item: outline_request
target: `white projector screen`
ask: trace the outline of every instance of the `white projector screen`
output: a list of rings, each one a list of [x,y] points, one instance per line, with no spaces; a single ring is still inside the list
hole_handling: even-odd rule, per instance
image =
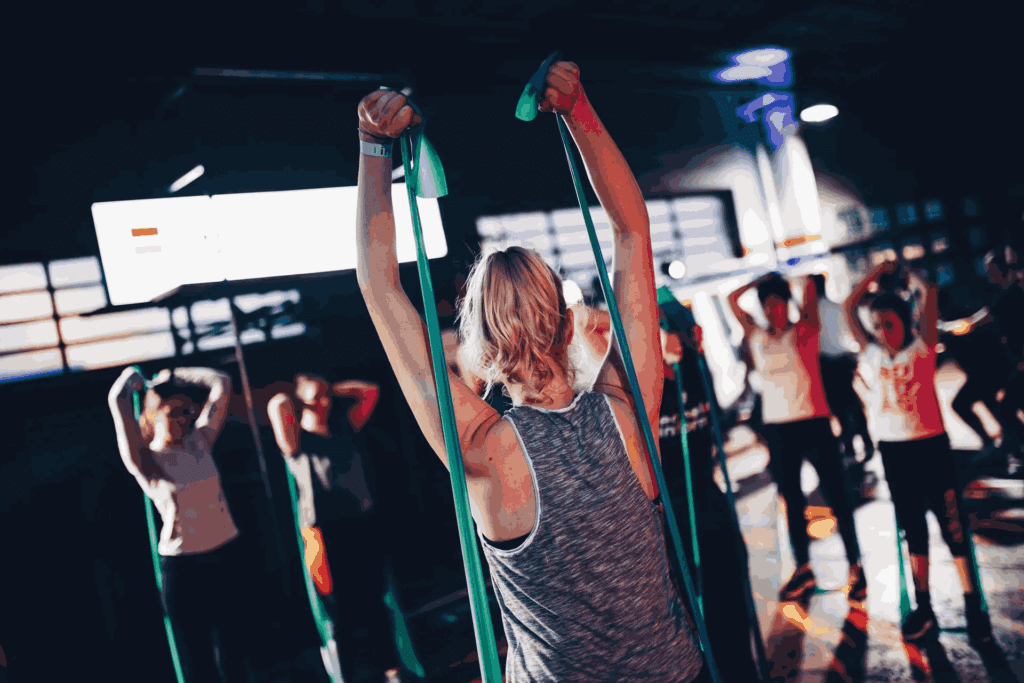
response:
[[[147,302],[179,286],[188,284],[268,278],[349,270],[356,268],[355,240],[356,186],[305,190],[247,193],[93,203],[92,211],[110,303],[121,305]],[[392,193],[397,227],[397,255],[400,263],[414,262],[416,255],[407,193],[403,184],[396,184]],[[446,256],[447,247],[437,199],[417,199],[428,259]]]

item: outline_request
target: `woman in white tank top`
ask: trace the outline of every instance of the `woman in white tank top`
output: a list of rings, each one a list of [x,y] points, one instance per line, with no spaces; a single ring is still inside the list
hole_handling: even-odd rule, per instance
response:
[[[219,680],[222,673],[232,680],[242,675],[242,651],[245,647],[245,619],[240,615],[243,602],[238,578],[245,569],[237,539],[239,532],[230,513],[211,450],[225,423],[232,386],[227,374],[207,368],[180,368],[163,371],[149,384],[135,368],[126,368],[109,392],[108,401],[113,416],[121,458],[125,466],[157,508],[163,521],[158,547],[163,577],[161,600],[173,626],[176,643],[186,680]],[[144,391],[141,418],[135,419],[132,393]],[[218,658],[210,632],[218,630]],[[196,409],[204,394],[206,403]]]
[[[847,324],[862,348],[858,372],[868,389],[867,401],[872,430],[876,436],[896,516],[907,537],[918,606],[902,625],[904,639],[911,642],[934,636],[938,631],[929,592],[929,537],[925,515],[929,508],[938,517],[943,538],[954,557],[963,584],[969,639],[975,646],[994,647],[990,621],[981,604],[971,567],[973,558],[966,535],[965,518],[951,450],[935,388],[936,361],[938,340],[936,288],[919,274],[908,270],[906,279],[922,293],[918,329],[914,330],[911,304],[895,292],[883,292],[871,302],[873,335],[864,328],[856,313],[870,287],[884,273],[894,273],[898,264],[886,261],[870,271],[844,304]]]
[[[800,472],[803,460],[808,459],[818,472],[821,492],[835,513],[850,565],[849,595],[851,600],[862,603],[866,598],[866,581],[861,567],[849,489],[842,468],[838,446],[829,423],[830,410],[825,398],[818,355],[820,330],[816,289],[811,278],[805,278],[799,319],[794,325],[788,318],[788,306],[791,295],[789,283],[777,273],[770,273],[738,289],[729,296],[730,308],[742,326],[754,368],[760,377],[764,430],[770,453],[770,466],[781,497],[785,500],[790,541],[798,567],[780,593],[781,600],[806,600],[817,585],[809,561],[809,540],[804,513],[807,503],[800,485]],[[738,299],[754,286],[769,325],[764,330],[739,306]]]

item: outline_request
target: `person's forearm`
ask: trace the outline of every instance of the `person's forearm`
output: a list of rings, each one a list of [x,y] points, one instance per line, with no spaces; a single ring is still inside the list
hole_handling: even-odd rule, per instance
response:
[[[392,157],[380,157],[361,154],[358,173],[357,226],[357,281],[365,296],[375,288],[384,285],[394,289],[401,289],[397,263],[391,176],[392,170]],[[370,140],[371,136],[360,131],[360,140]]]
[[[613,228],[619,236],[625,237],[639,230],[649,231],[649,218],[645,201],[631,170],[620,151],[594,110],[585,93],[581,87],[579,97],[569,113],[563,117],[569,131],[579,150],[591,184],[602,206],[607,212]]]

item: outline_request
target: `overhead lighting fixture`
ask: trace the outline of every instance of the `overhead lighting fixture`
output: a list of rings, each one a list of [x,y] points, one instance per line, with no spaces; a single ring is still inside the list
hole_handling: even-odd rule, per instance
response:
[[[735,64],[765,67],[769,67],[786,61],[789,57],[788,51],[778,48],[761,48],[747,51],[733,55],[732,58]]]
[[[198,165],[182,176],[169,186],[168,192],[173,194],[193,182],[204,174],[205,170],[202,165]]]
[[[682,261],[678,260],[673,260],[668,267],[668,275],[674,279],[682,279],[687,271]]]
[[[771,75],[771,71],[768,67],[756,65],[748,65],[743,64],[729,67],[716,72],[715,78],[721,82],[732,82],[765,78]]]
[[[826,121],[838,115],[838,109],[834,105],[826,104],[818,104],[804,109],[800,113],[801,121],[813,123]]]

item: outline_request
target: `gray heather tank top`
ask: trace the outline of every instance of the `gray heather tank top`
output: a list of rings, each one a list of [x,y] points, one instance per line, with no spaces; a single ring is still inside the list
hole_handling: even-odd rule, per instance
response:
[[[503,551],[482,540],[501,612],[508,645],[506,680],[510,683],[542,681],[572,681],[603,682],[642,681],[678,683],[691,681],[699,672],[703,659],[688,625],[684,607],[671,578],[660,513],[647,498],[629,462],[622,435],[606,395],[582,391],[566,409],[551,411],[525,406],[514,407],[503,416],[513,425],[532,471],[537,490],[538,515],[534,529],[518,548]]]

